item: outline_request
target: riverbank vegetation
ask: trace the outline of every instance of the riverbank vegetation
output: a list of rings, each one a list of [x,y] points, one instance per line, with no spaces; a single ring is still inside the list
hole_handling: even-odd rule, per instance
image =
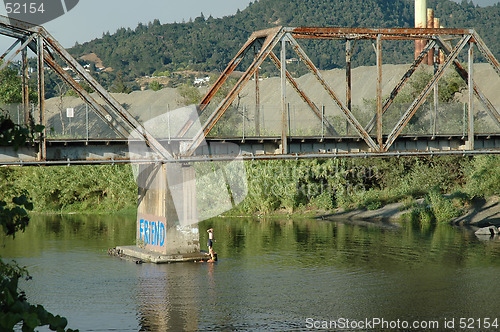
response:
[[[404,208],[409,210],[406,216],[409,220],[423,223],[448,222],[464,213],[474,199],[500,194],[500,158],[496,156],[456,157],[446,156],[433,158],[352,159],[254,162],[247,165],[249,196],[231,213],[267,213],[278,210],[285,211],[289,213],[308,210],[330,211],[336,208],[345,210],[362,209],[377,209],[388,203],[402,202]]]
[[[45,310],[43,306],[30,304],[25,293],[18,288],[20,278],[31,279],[26,269],[20,267],[14,262],[4,261],[0,256],[0,331],[13,331],[15,327],[24,331],[31,331],[40,326],[48,326],[51,330],[64,331],[68,321],[58,315],[54,315]],[[27,211],[33,210],[33,204],[25,194],[26,190],[17,188],[11,178],[4,178],[3,176],[11,173],[12,169],[3,168],[0,172],[0,187],[2,194],[0,198],[0,232],[3,246],[6,237],[14,238],[16,233],[23,232],[28,225],[30,219]],[[32,131],[15,124],[12,120],[0,113],[0,146],[11,146],[16,150],[28,142],[32,142],[35,134],[41,130],[40,126],[34,126]]]
[[[22,193],[26,194],[35,202],[34,211],[43,213],[100,212],[117,211],[137,206],[137,189],[130,166],[119,165],[121,166],[103,165],[101,166],[79,166],[7,168],[0,169],[0,185],[1,195],[3,199]]]
[[[406,215],[408,219],[424,223],[437,222],[447,222],[464,213],[474,199],[500,194],[500,157],[487,155],[471,157],[437,156],[425,158],[391,158],[266,161],[245,162],[248,193],[244,201],[227,213],[233,215],[246,215],[278,213],[301,213],[311,211],[323,213],[339,208],[344,210],[363,209],[376,209],[386,204],[400,202],[410,212]],[[34,211],[44,213],[66,213],[75,212],[92,213],[116,211],[135,208],[137,201],[137,190],[131,166],[125,165],[0,168],[0,199],[6,200],[17,195],[25,194],[33,199]]]

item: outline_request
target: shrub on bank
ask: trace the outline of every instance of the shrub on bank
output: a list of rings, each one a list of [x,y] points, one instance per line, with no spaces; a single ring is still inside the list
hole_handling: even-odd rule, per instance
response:
[[[267,213],[281,210],[289,213],[308,210],[331,210],[335,208],[354,209],[376,209],[386,204],[401,201],[414,210],[410,219],[425,222],[447,222],[461,213],[474,197],[500,194],[500,156],[477,156],[469,157],[395,158],[348,159],[251,161],[245,163],[248,185],[248,196],[229,214],[244,214]],[[34,200],[36,212],[112,211],[135,207],[137,203],[137,187],[129,165],[105,166],[0,168],[0,199],[26,193]],[[425,197],[427,209],[417,205],[415,199]],[[456,193],[448,197],[442,195],[452,192]]]
[[[0,175],[3,179],[1,187],[8,186],[11,193],[25,193],[34,201],[34,211],[41,212],[85,212],[116,211],[137,205],[137,188],[129,165],[99,165],[97,166],[78,166],[26,167],[15,169],[0,170]]]

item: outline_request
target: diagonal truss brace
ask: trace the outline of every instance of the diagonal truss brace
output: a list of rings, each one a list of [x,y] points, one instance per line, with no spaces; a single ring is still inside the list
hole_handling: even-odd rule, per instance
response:
[[[497,60],[484,42],[480,37],[474,29],[473,34],[473,39],[477,46],[479,50],[488,62],[490,63],[500,77],[500,64],[498,60]]]
[[[242,47],[237,54],[226,67],[225,69],[214,84],[201,101],[198,107],[200,114],[204,112],[206,108],[210,101],[228,79],[230,75],[237,67],[243,59],[250,48],[259,40],[264,38],[254,33],[247,41]],[[182,127],[175,135],[177,137],[181,137],[185,135],[195,122],[198,117],[198,113],[193,112],[189,117],[186,123]]]
[[[385,145],[384,143],[383,151],[387,151],[397,138],[419,108],[425,100],[431,90],[444,73],[444,72],[450,65],[455,60],[459,53],[469,41],[471,39],[471,35],[465,35],[455,47],[452,51],[447,57],[443,66],[436,72],[427,85],[420,94],[414,101],[403,115],[387,138]]]
[[[5,57],[19,44],[21,40],[19,39],[17,39],[9,48],[1,57],[0,55],[0,62],[2,62]]]
[[[487,112],[497,125],[500,127],[500,115],[492,103],[488,99],[480,90],[476,83],[473,81],[473,86],[474,94],[481,102],[485,108]],[[477,34],[474,34],[473,40],[475,41],[478,48],[488,60],[492,65],[500,76],[500,69],[496,60],[483,43],[477,43],[481,40]],[[466,69],[455,59],[453,62],[455,69],[464,81],[468,84],[468,73]],[[451,47],[445,42],[439,38],[437,40],[441,48],[447,55],[451,53]]]
[[[309,99],[290,73],[286,69],[286,78],[290,84],[299,95],[305,103],[309,104],[308,105],[316,116],[325,123],[327,130],[333,135],[338,135],[338,133],[335,129],[333,125],[326,119],[324,119],[321,112],[315,104]],[[270,58],[277,68],[277,69],[281,71],[281,62],[279,58],[271,51],[269,55]]]
[[[166,159],[171,159],[173,158],[172,154],[161,145],[136,119],[129,113],[89,74],[85,70],[48,32],[45,29],[41,28],[41,34],[43,35],[45,43],[56,53],[77,73],[81,76],[97,94],[107,102],[114,112],[116,117],[123,121],[140,135],[147,143],[150,147],[162,157]],[[80,95],[85,94],[84,90],[79,85],[75,86],[72,84],[73,88],[76,88],[77,92]],[[87,99],[91,95],[87,93]],[[102,111],[105,108],[101,108]]]
[[[25,22],[10,18],[0,16],[0,34],[24,41],[14,56],[28,47],[40,58],[58,73],[64,81],[70,85],[84,101],[89,102],[101,117],[108,115],[117,122],[115,123],[104,119],[111,127],[121,135],[128,133],[139,133],[149,146],[164,159],[171,159],[174,157],[134,118],[88,73],[84,69],[42,26],[36,26]],[[70,67],[111,107],[112,114],[100,105],[68,74],[64,72],[61,67],[52,56],[51,51],[56,54]],[[122,125],[117,127],[118,120],[123,121],[130,129],[126,128]],[[38,46],[38,40],[42,40],[43,44],[43,48]],[[17,43],[14,43],[7,52],[10,53]],[[3,63],[3,67],[10,62],[10,57],[8,61]]]
[[[316,78],[321,84],[345,115],[347,119],[350,123],[373,151],[378,151],[381,149],[379,147],[373,140],[347,107],[343,103],[338,97],[323,77],[317,68],[312,62],[307,55],[293,37],[290,34],[289,40],[294,50],[302,60],[303,60],[313,73]]]
[[[44,51],[44,60],[67,84],[88,104],[96,111],[97,115],[113,129],[116,133],[122,137],[126,137],[129,133],[121,124],[113,120],[109,121],[107,115],[110,116],[106,109],[95,100],[88,92],[81,88],[77,82],[51,57],[47,51]]]
[[[22,50],[26,49],[27,46],[34,40],[37,35],[36,33],[32,33],[17,49],[9,58],[0,65],[0,71],[4,69]],[[14,46],[17,44],[13,44],[10,49],[9,49],[5,55],[5,56],[9,54],[12,50],[12,46],[16,47]]]
[[[261,48],[259,53],[245,73],[238,81],[231,91],[226,97],[218,106],[205,123],[195,135],[192,141],[185,151],[181,151],[182,156],[191,156],[199,145],[203,142],[204,139],[219,120],[255,72],[272,50],[281,40],[285,34],[286,30],[282,27],[278,28],[267,30],[271,32],[267,36]],[[248,43],[248,50],[254,43]]]
[[[424,58],[427,54],[431,48],[433,48],[437,43],[433,40],[426,44],[426,46],[404,75],[400,81],[392,91],[388,99],[384,102],[382,110],[382,114],[384,114],[393,102],[399,93],[422,62]],[[376,114],[367,125],[365,129],[369,134],[373,129],[377,120]]]

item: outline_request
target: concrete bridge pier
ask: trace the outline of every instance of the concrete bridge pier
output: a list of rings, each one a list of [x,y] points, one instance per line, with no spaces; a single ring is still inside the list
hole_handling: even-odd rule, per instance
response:
[[[197,213],[195,175],[194,167],[174,163],[170,164],[147,164],[135,166],[137,171],[136,175],[138,186],[137,235],[137,245],[129,247],[117,247],[125,255],[156,263],[164,263],[180,261],[190,261],[208,258],[205,254],[200,252],[200,246]]]

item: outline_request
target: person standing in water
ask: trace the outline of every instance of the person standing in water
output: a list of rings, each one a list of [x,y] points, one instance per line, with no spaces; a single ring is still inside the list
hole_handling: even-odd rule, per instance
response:
[[[213,242],[215,241],[214,238],[213,228],[211,228],[207,230],[208,234],[209,234],[208,241],[207,246],[208,244],[209,253],[211,257],[212,260],[214,260]]]

